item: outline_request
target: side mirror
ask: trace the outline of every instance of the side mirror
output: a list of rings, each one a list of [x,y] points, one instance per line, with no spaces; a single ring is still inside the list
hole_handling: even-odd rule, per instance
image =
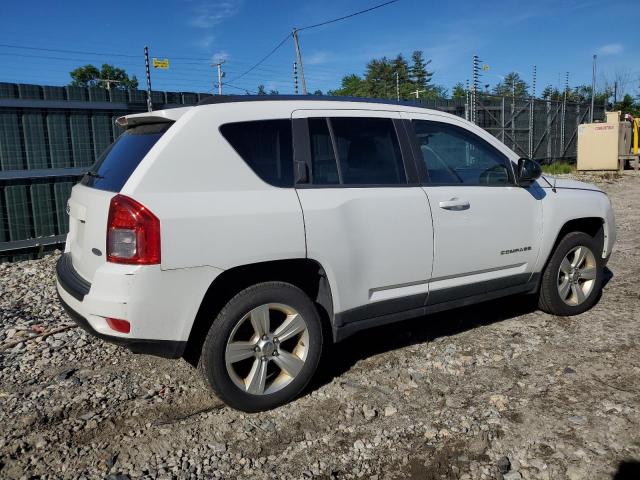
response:
[[[533,160],[526,158],[520,158],[518,161],[516,176],[517,176],[516,180],[518,185],[522,187],[529,187],[537,179],[541,176],[542,172],[541,167],[539,163]]]

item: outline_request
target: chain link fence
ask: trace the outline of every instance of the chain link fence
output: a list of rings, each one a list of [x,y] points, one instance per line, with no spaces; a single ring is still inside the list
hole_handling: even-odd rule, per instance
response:
[[[474,102],[471,96],[462,100],[422,100],[420,103],[429,108],[445,111],[472,121],[495,136],[522,157],[532,158],[542,163],[551,163],[558,160],[575,162],[577,153],[577,132],[579,124],[591,121],[591,103],[579,103],[529,98],[502,97],[485,94],[478,94]],[[593,119],[598,122],[605,119],[605,105],[595,105]]]
[[[63,243],[68,229],[68,220],[65,208],[72,186],[100,155],[122,132],[113,121],[122,115],[146,111],[146,92],[141,90],[108,90],[101,88],[63,87],[0,83],[0,261],[31,258],[40,251],[53,248]],[[576,155],[577,125],[589,120],[590,105],[484,96],[477,99],[475,111],[469,101],[440,100],[419,102],[424,106],[449,112],[475,121],[521,155],[547,162],[557,159],[574,160]],[[210,95],[187,92],[155,92],[151,93],[155,109],[192,105]],[[601,119],[604,115],[604,106],[595,112],[594,118]]]

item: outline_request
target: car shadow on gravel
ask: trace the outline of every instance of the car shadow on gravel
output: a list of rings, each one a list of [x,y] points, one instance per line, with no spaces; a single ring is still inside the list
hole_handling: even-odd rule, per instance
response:
[[[517,295],[429,315],[362,331],[339,343],[327,345],[323,354],[316,374],[306,389],[306,393],[317,389],[348,371],[354,364],[363,359],[393,350],[417,344],[429,342],[439,338],[451,336],[478,327],[491,324],[537,311],[537,295]],[[610,268],[604,268],[603,288],[613,279],[614,275]]]
[[[640,462],[636,460],[628,460],[620,462],[617,472],[613,478],[613,480],[636,480],[640,478]]]
[[[491,301],[412,319],[362,331],[337,344],[326,346],[320,365],[314,378],[307,389],[307,392],[317,389],[348,371],[357,361],[379,354],[417,344],[426,343],[436,339],[451,336],[472,329],[530,313],[537,309],[537,298],[532,295],[520,295]]]

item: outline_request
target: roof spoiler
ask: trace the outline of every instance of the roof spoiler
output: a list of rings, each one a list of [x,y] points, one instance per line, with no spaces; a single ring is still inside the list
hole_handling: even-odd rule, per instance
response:
[[[182,108],[177,108],[164,110],[160,110],[127,115],[119,117],[115,120],[115,124],[125,129],[144,124],[165,123],[171,123],[176,121],[190,109],[190,107],[184,107]]]

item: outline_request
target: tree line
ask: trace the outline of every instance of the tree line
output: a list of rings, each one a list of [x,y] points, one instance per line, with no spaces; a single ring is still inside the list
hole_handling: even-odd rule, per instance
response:
[[[450,94],[447,88],[433,81],[435,72],[429,69],[432,60],[425,59],[423,51],[416,50],[407,59],[402,53],[393,58],[384,57],[371,59],[366,65],[363,74],[351,73],[343,76],[338,88],[326,91],[329,96],[341,96],[394,99],[409,100],[416,98],[434,100],[443,99],[464,100],[468,94],[467,88],[461,81],[454,85]],[[70,71],[71,80],[70,85],[79,86],[98,86],[117,89],[138,88],[138,81],[135,75],[130,78],[125,70],[106,63],[99,68],[89,64]],[[509,72],[489,92],[488,85],[477,93],[481,96],[485,94],[516,98],[528,98],[531,93],[529,84],[516,72]],[[538,97],[545,100],[561,101],[565,99],[570,102],[591,102],[591,85],[581,85],[562,91],[551,85],[547,85]],[[595,102],[600,105],[606,102],[609,107],[640,116],[640,84],[638,90],[639,95],[635,97],[627,93],[616,103],[609,102],[613,94],[613,89],[607,84],[603,90],[596,92]],[[257,88],[257,95],[278,95],[280,91],[273,89],[268,90],[261,83]],[[314,90],[313,95],[323,95],[322,90]]]

